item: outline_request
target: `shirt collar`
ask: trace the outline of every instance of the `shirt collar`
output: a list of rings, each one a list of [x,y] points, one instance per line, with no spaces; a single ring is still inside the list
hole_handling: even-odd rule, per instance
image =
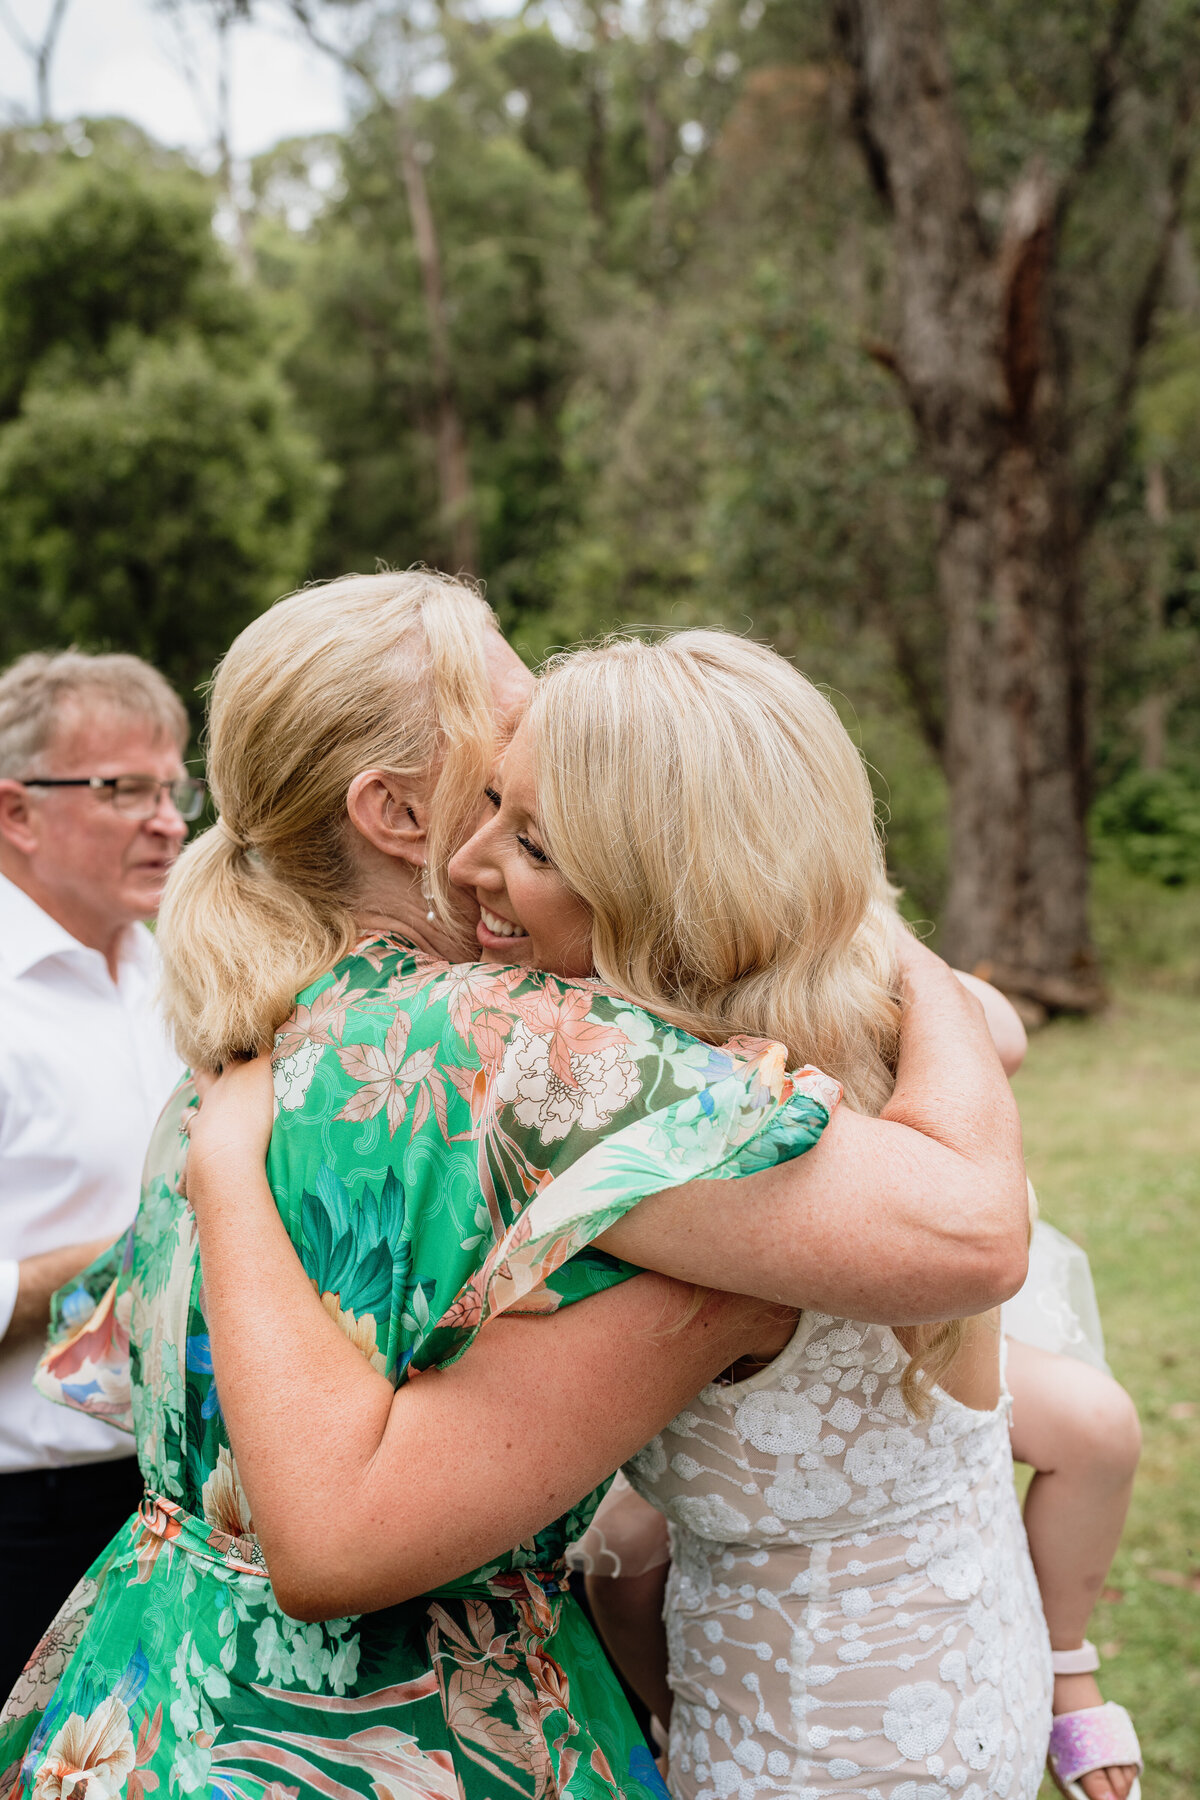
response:
[[[42,908],[14,882],[0,874],[0,966],[11,979],[18,979],[47,959],[68,955],[103,960],[99,952],[83,944]],[[140,971],[149,972],[153,965],[155,952],[152,935],[143,925],[135,924],[125,930],[121,944],[120,967],[130,964]]]

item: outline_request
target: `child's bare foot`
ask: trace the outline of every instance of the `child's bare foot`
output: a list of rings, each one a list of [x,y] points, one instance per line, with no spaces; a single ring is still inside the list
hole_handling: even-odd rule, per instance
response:
[[[1055,1676],[1052,1709],[1055,1716],[1083,1711],[1105,1705],[1095,1675],[1088,1673]],[[1076,1777],[1073,1785],[1081,1789],[1089,1800],[1126,1800],[1138,1775],[1137,1765],[1113,1765]]]

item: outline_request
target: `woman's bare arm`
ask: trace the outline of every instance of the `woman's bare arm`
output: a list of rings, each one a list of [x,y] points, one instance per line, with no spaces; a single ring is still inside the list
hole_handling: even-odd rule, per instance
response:
[[[498,1321],[454,1370],[423,1377],[395,1399],[319,1307],[276,1213],[262,1170],[272,1113],[266,1063],[229,1073],[218,1109],[204,1108],[194,1139],[188,1182],[197,1206],[218,1383],[259,1529],[290,1609],[376,1607],[465,1569],[537,1528],[530,1514],[526,1441],[535,1416],[561,1434],[537,1474],[544,1500],[538,1523],[556,1516],[566,1482],[580,1494],[657,1430],[713,1372],[762,1342],[761,1328],[712,1299],[692,1330],[661,1339],[662,1289],[641,1315],[639,1282],[549,1319]],[[839,1109],[819,1146],[798,1160],[738,1181],[696,1184],[646,1199],[604,1239],[607,1247],[676,1278],[855,1317],[903,1324],[983,1310],[1019,1287],[1026,1260],[1027,1202],[1016,1111],[978,1007],[944,965],[914,944],[905,954],[910,991],[897,1088],[883,1120],[868,1120]],[[487,1478],[471,1502],[457,1487],[451,1502],[427,1476],[449,1454],[451,1486],[460,1481],[449,1446],[480,1440],[480,1418],[488,1418]],[[581,1396],[591,1408],[585,1446],[578,1443]],[[381,1546],[385,1509],[400,1542]]]
[[[895,1092],[880,1118],[870,1120],[839,1106],[817,1146],[792,1162],[737,1180],[697,1182],[649,1196],[597,1240],[610,1253],[685,1281],[716,1285],[794,1306],[893,1325],[921,1323],[984,1311],[1013,1294],[1025,1278],[1029,1216],[1019,1118],[980,1005],[943,962],[907,936],[901,941],[902,973],[908,993]]]
[[[1006,1076],[1011,1077],[1020,1068],[1028,1048],[1028,1039],[1025,1027],[1012,1002],[993,985],[979,977],[959,970],[953,970],[955,976],[979,1001],[983,1009],[988,1030]]]
[[[555,1519],[647,1441],[706,1383],[755,1341],[763,1307],[727,1294],[708,1295],[696,1316],[679,1326],[692,1292],[663,1277],[645,1274],[547,1317],[499,1318],[485,1327],[466,1357],[446,1370],[425,1372],[395,1393],[325,1313],[287,1237],[264,1175],[224,1131],[230,1107],[195,1129],[187,1179],[199,1226],[207,1315],[222,1410],[279,1603],[294,1617],[317,1619],[373,1610],[428,1590],[496,1557]],[[234,1076],[249,1099],[262,1074],[238,1070]]]

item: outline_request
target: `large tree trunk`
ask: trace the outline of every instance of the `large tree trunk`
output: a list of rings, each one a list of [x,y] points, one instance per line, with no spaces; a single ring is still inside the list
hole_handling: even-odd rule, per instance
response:
[[[1055,196],[1039,170],[1030,170],[1013,191],[1001,240],[991,244],[981,221],[951,83],[936,0],[835,0],[834,19],[855,79],[854,115],[873,178],[894,217],[900,307],[894,361],[929,461],[945,484],[938,529],[938,582],[946,629],[945,764],[950,792],[951,879],[943,939],[946,956],[964,968],[986,965],[1007,990],[1048,1006],[1091,1007],[1101,998],[1088,927],[1084,817],[1088,797],[1079,565],[1081,541],[1069,469],[1063,403],[1047,321]]]
[[[959,967],[988,966],[1001,987],[1049,1007],[1089,1008],[1101,998],[1088,931],[1085,814],[1088,797],[1077,539],[1066,478],[1033,445],[1012,440],[997,444],[992,433],[990,468],[949,478],[938,556],[939,584],[947,629],[946,767],[950,794],[951,880],[944,925],[945,954]]]

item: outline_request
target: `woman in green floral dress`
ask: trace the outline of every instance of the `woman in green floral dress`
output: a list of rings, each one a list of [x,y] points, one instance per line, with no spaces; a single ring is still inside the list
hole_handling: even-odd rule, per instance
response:
[[[369,851],[337,892],[345,822],[313,798],[328,743],[350,739],[373,696],[343,591],[335,609],[329,596],[308,594],[243,635],[213,695],[213,772],[226,823],[193,849],[163,926],[169,939],[187,917],[193,937],[172,959],[176,1010],[196,1061],[222,1061],[255,1042],[245,1023],[269,1017],[284,978],[301,998],[276,1043],[280,1109],[268,1166],[283,1221],[325,1313],[389,1383],[452,1362],[493,1312],[555,1309],[627,1282],[636,1271],[586,1246],[643,1196],[700,1177],[765,1167],[808,1148],[823,1132],[837,1090],[821,1076],[786,1077],[777,1045],[738,1057],[696,1043],[610,995],[525,971],[449,963],[443,951],[456,941],[432,846],[427,929],[383,894],[389,880],[410,897],[458,744],[446,715],[469,710],[432,657],[437,710],[408,702],[426,743],[364,747],[361,730],[327,780]],[[141,1511],[92,1569],[39,1647],[0,1724],[0,1763],[11,1795],[221,1794],[638,1796],[662,1788],[590,1634],[563,1592],[561,1551],[589,1518],[595,1494],[470,1574],[461,1562],[433,1593],[366,1617],[301,1623],[283,1613],[270,1585],[217,1400],[193,1219],[180,1191],[192,1090],[182,1088],[152,1144],[141,1212],[115,1283],[101,1266],[61,1297],[43,1382],[62,1399],[134,1427],[148,1495]],[[392,610],[411,639],[413,599],[375,591],[361,599],[378,637]],[[425,594],[416,604],[420,630],[437,645],[436,608],[471,609],[462,592]],[[505,1102],[488,1076],[519,1040],[523,1080]],[[337,660],[355,686],[339,717],[330,669]],[[389,680],[398,712],[398,660],[378,653],[375,686]],[[303,677],[320,668],[325,717]],[[701,1365],[681,1348],[685,1395]],[[268,917],[282,949],[264,967]],[[664,1374],[660,1419],[680,1401]],[[308,811],[285,816],[297,787],[306,790]]]
[[[344,797],[361,769],[382,765],[386,778],[350,800],[388,844],[395,799],[389,770],[421,772],[457,725],[478,782],[491,752],[491,695],[472,746],[462,720],[463,645],[495,654],[486,610],[467,589],[413,577],[307,594],[268,614],[234,647],[213,699],[213,770],[228,820],[193,847],[173,896],[178,913],[194,888],[205,892],[202,918],[171,966],[175,982],[223,948],[225,972],[240,953],[239,991],[219,1015],[218,1058],[236,1049],[255,967],[235,934],[263,949],[263,912],[274,905],[280,946],[265,976],[295,993],[294,895],[311,894],[310,946],[332,971],[307,984],[279,1045],[282,1089],[272,1168],[289,1230],[324,1306],[391,1383],[459,1352],[476,1328],[471,1304],[458,1300],[529,1196],[577,1166],[582,1155],[616,1149],[581,1185],[614,1177],[617,1206],[658,1184],[713,1169],[786,1108],[801,1149],[819,1135],[827,1112],[818,1099],[792,1092],[778,1067],[741,1069],[607,1001],[598,1012],[565,986],[519,974],[515,985],[372,931],[374,917],[388,922],[388,879],[417,897],[411,928],[428,952],[458,948],[404,857],[372,846],[350,925],[368,936],[339,957],[336,905],[319,910],[317,853],[335,863],[333,832],[322,839],[319,801],[300,820],[279,820],[300,783],[313,787],[316,738],[350,739],[327,791]],[[138,1226],[116,1253],[60,1296],[44,1386],[66,1401],[135,1430],[148,1495],[139,1515],[88,1573],[40,1646],[4,1714],[5,1793],[581,1795],[658,1791],[656,1774],[592,1635],[563,1594],[561,1552],[590,1516],[587,1503],[434,1599],[363,1618],[306,1625],[279,1607],[266,1574],[220,1415],[193,1223],[180,1187],[194,1094],[188,1083],[165,1112],[150,1149]],[[546,1074],[554,1059],[581,1051],[579,1115],[548,1145],[513,1112],[484,1119],[484,1075],[503,1039],[519,1026],[542,1033]],[[544,1304],[569,1303],[621,1282],[632,1272],[603,1255],[573,1255],[570,1232],[542,1246]],[[450,691],[439,718],[404,691],[401,653],[417,631],[444,665],[431,671],[409,650],[415,680]],[[374,644],[383,742],[364,742],[359,717],[371,713],[368,646]],[[193,1056],[212,1056],[211,1017],[193,1007],[189,1046]],[[200,931],[230,924],[231,942],[216,948]],[[261,800],[264,767],[273,765],[275,791]]]

